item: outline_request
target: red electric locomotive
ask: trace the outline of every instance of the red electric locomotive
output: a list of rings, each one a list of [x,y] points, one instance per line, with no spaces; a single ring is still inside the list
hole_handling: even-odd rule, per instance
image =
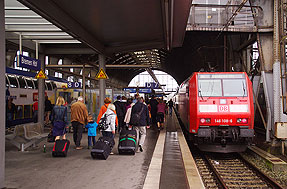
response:
[[[229,152],[241,152],[246,150],[247,145],[251,144],[254,133],[254,109],[252,84],[245,72],[216,72],[212,73],[202,72],[196,72],[183,83],[181,85],[176,96],[177,102],[175,103],[180,117],[193,142],[203,151],[218,152],[228,153]]]

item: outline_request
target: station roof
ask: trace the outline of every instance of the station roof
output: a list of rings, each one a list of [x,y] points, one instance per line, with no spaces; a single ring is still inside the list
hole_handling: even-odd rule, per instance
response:
[[[5,0],[5,21],[6,39],[13,42],[18,43],[19,38],[20,33],[25,44],[29,41],[37,41],[42,47],[41,51],[48,55],[63,55],[75,57],[82,59],[82,63],[89,62],[97,62],[96,54],[103,54],[109,58],[107,64],[122,65],[143,65],[142,69],[138,69],[131,68],[125,69],[125,75],[124,79],[117,69],[108,70],[107,73],[125,82],[129,82],[132,78],[148,66],[153,69],[160,69],[164,71],[162,66],[170,49],[181,46],[183,42],[191,4],[190,1],[183,0],[173,1],[151,0],[140,1],[124,0],[120,1],[90,0],[81,1],[75,0],[9,0]]]

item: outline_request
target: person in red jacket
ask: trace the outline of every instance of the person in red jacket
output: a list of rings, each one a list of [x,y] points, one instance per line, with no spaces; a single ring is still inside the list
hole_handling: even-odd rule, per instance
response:
[[[102,116],[107,110],[108,106],[111,102],[111,99],[108,97],[107,96],[104,100],[104,104],[101,108],[99,114],[97,118],[97,122],[98,124]],[[118,125],[118,120],[116,116],[116,125]],[[113,112],[116,113],[116,111]]]

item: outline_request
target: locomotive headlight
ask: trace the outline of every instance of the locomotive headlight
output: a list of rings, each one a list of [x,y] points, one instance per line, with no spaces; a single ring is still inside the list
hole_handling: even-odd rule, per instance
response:
[[[205,123],[205,119],[203,118],[201,118],[200,121],[201,123]]]
[[[245,118],[238,118],[237,121],[237,123],[241,123],[245,124],[249,121]]]
[[[200,121],[202,124],[206,123],[210,123],[211,119],[209,118],[201,118]]]
[[[247,119],[244,118],[240,121],[242,121],[242,123],[247,123]]]

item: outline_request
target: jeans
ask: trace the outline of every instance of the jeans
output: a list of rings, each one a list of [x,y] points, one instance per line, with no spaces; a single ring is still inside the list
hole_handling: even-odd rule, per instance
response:
[[[146,126],[136,126],[134,127],[137,133],[137,144],[142,146],[144,144],[146,136]]]
[[[172,108],[173,107],[169,106],[169,115],[172,115]]]
[[[96,142],[95,137],[96,136],[88,136],[88,146],[93,146],[94,146]],[[92,144],[93,142],[93,145]]]
[[[83,124],[80,123],[75,121],[73,123],[72,121],[73,133],[73,139],[76,146],[77,147],[81,146],[80,145],[81,140],[82,138],[83,128]]]
[[[110,131],[102,131],[102,133],[103,137],[107,137],[114,138],[114,134]]]

